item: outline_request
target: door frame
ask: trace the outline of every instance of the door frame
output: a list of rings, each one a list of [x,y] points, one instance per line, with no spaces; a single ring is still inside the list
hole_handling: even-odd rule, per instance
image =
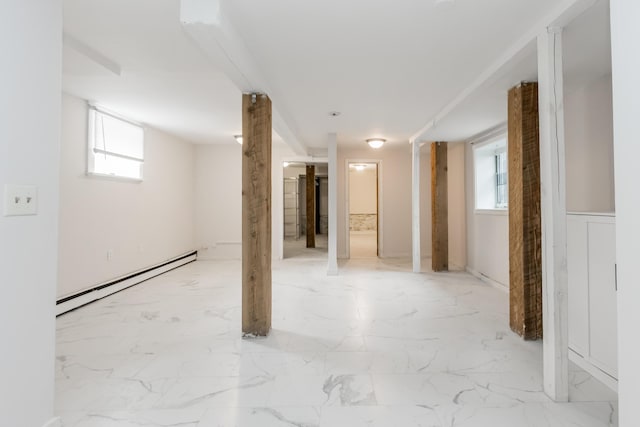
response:
[[[383,181],[382,159],[350,158],[345,159],[345,160],[345,227],[346,257],[350,260],[350,181],[350,170],[349,165],[363,163],[376,164],[377,168],[377,179],[376,181],[377,189],[377,256],[384,259],[383,232]]]
[[[284,259],[284,169],[283,162],[298,163],[326,163],[328,166],[328,157],[292,156],[285,156],[280,158],[272,157],[272,247],[273,249],[272,258],[281,260]]]

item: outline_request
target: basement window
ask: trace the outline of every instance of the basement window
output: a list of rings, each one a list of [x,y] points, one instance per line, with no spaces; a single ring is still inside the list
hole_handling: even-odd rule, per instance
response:
[[[506,137],[501,138],[474,146],[475,196],[476,210],[482,210],[505,211],[508,205],[508,169],[506,143]]]
[[[495,172],[496,186],[496,201],[495,208],[506,208],[508,204],[508,196],[507,173],[507,157],[506,148],[502,151],[497,152],[494,156],[496,174]]]
[[[142,126],[94,106],[90,106],[89,110],[88,137],[88,173],[92,175],[123,178],[137,180],[142,180],[143,176],[144,152],[144,130]]]

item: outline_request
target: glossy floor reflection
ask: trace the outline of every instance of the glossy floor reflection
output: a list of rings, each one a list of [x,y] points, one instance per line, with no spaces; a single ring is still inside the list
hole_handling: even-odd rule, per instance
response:
[[[377,231],[350,231],[350,259],[363,258],[368,258],[377,257],[378,250],[377,243]]]
[[[297,239],[289,238],[283,240],[283,255],[285,259],[296,258],[319,259],[327,260],[328,244],[328,236],[325,234],[316,234],[315,238],[316,248],[306,248],[306,236],[304,235]]]
[[[605,426],[617,424],[616,395],[574,367],[571,378],[573,403],[554,404],[542,392],[541,343],[522,341],[508,329],[508,295],[464,273],[412,274],[409,261],[353,260],[342,265],[339,277],[326,277],[326,259],[292,259],[274,263],[273,282],[273,331],[268,338],[246,340],[240,337],[240,261],[199,261],[57,318],[57,354],[56,411],[66,427],[133,426],[241,427],[440,426],[452,427]]]

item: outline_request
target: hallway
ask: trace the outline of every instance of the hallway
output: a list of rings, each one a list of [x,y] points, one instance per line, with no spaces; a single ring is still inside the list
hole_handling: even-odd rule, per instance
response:
[[[318,259],[292,259],[273,263],[273,330],[267,339],[243,340],[240,336],[240,261],[198,261],[57,318],[56,413],[61,414],[64,427],[143,426],[297,426],[301,427],[418,426],[608,426],[617,424],[615,396],[584,373],[574,370],[571,376],[572,404],[553,404],[542,392],[542,342],[524,342],[508,329],[508,294],[482,283],[466,273],[412,274],[408,260],[361,259],[345,262],[338,277],[326,277],[326,261]]]

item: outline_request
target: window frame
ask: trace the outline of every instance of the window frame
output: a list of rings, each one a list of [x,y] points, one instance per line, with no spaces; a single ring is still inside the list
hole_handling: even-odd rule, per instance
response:
[[[509,196],[508,191],[508,160],[507,149],[506,145],[496,150],[494,154],[495,162],[495,209],[508,209],[508,200]],[[499,162],[500,162],[499,158],[504,154],[504,171],[502,174],[504,174],[504,183],[501,183],[501,174]],[[499,191],[501,186],[504,186],[505,190],[505,198],[504,203],[501,204],[499,201]]]
[[[124,181],[141,182],[144,180],[144,166],[146,154],[146,146],[145,142],[146,136],[146,130],[143,125],[97,105],[89,104],[87,120],[88,124],[87,132],[88,132],[86,148],[87,162],[86,176]],[[96,125],[100,116],[106,116],[131,126],[139,128],[142,133],[141,148],[142,154],[141,158],[126,155],[115,151],[111,151],[96,147],[96,131],[97,133]],[[139,176],[134,176],[124,175],[116,173],[110,173],[96,172],[96,155],[100,154],[130,161],[135,162],[139,164]]]
[[[507,134],[506,129],[504,131],[496,132],[485,138],[471,141],[472,149],[473,172],[474,182],[474,213],[497,215],[508,215],[508,151]],[[497,156],[502,153],[506,153],[506,202],[504,206],[499,206],[497,197],[498,183]]]

